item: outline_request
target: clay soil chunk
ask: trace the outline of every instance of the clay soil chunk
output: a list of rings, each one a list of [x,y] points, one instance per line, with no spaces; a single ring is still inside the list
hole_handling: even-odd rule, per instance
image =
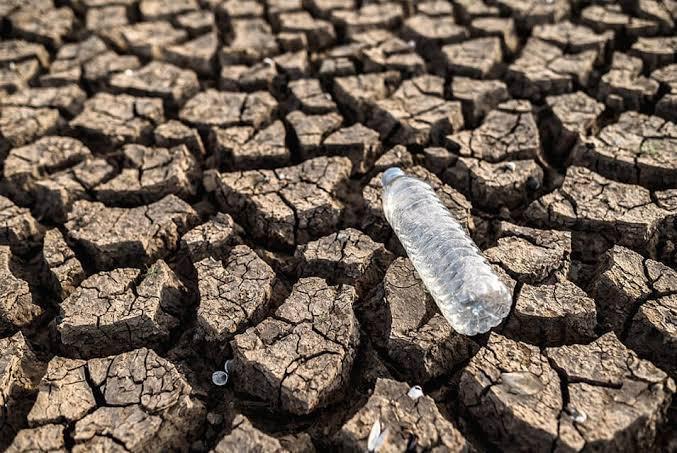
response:
[[[345,390],[359,340],[359,328],[351,307],[357,298],[355,290],[349,285],[329,286],[321,278],[305,278],[296,283],[289,298],[277,309],[274,316],[238,335],[231,343],[234,353],[234,380],[237,388],[261,398],[280,410],[297,414],[307,414],[328,403]]]
[[[504,55],[509,56],[516,54],[520,46],[520,41],[516,29],[514,18],[489,16],[487,17],[479,17],[473,20],[469,25],[470,32],[474,36],[494,36],[500,38],[501,45]]]
[[[659,37],[640,37],[632,46],[629,53],[642,59],[645,68],[651,71],[660,67],[676,62],[677,46],[677,36],[661,36]]]
[[[580,449],[583,445],[608,451],[629,448],[639,450],[646,448],[653,443],[657,431],[665,421],[665,412],[675,391],[675,383],[662,371],[649,362],[638,358],[636,354],[624,347],[613,333],[607,333],[588,345],[574,345],[546,349],[545,353],[552,364],[566,380],[569,395],[567,409],[572,416],[573,426],[572,439],[577,438],[576,443]],[[567,426],[560,422],[560,433]]]
[[[179,119],[201,128],[205,128],[213,126],[226,127],[241,125],[250,125],[256,128],[268,122],[277,106],[275,99],[268,92],[255,92],[250,94],[226,92],[210,89],[196,95],[187,102],[179,113]]]
[[[515,307],[502,333],[511,337],[536,345],[556,345],[578,343],[585,343],[595,338],[595,332],[597,311],[593,299],[587,297],[586,293],[572,282],[565,281],[539,286],[523,285],[519,292]]]
[[[68,245],[60,231],[55,228],[47,231],[44,236],[43,257],[46,265],[47,279],[47,283],[60,300],[62,300],[70,295],[80,284],[85,279],[86,275],[82,265],[73,251]]]
[[[391,253],[387,251],[383,245],[375,242],[368,236],[350,227],[299,247],[296,251],[296,257],[300,259],[299,268],[300,275],[307,276],[312,275],[322,277],[330,281],[354,285],[359,293],[367,293],[381,278],[393,257]]]
[[[308,41],[309,50],[319,50],[327,47],[334,43],[336,39],[336,34],[331,23],[320,19],[316,19],[307,12],[303,11],[296,12],[284,13],[279,16],[279,27],[281,32],[296,33],[301,33],[305,34]]]
[[[98,200],[108,205],[124,205],[129,206],[152,203],[172,193],[183,198],[189,198],[197,193],[198,165],[195,159],[185,146],[181,145],[171,149],[155,147],[151,148],[140,145],[125,145],[121,151],[124,161],[124,167],[121,173],[104,183],[97,186],[94,191]]]
[[[662,118],[634,112],[624,112],[617,122],[605,127],[597,137],[577,147],[574,152],[573,161],[575,165],[581,165],[594,170],[607,178],[626,183],[637,184],[654,189],[677,188],[677,125]]]
[[[219,45],[219,41],[215,32],[205,34],[185,43],[165,48],[163,52],[163,58],[173,64],[185,68],[194,70],[201,75],[209,77],[214,73],[214,64]]]
[[[389,29],[394,28],[401,23],[403,16],[402,8],[400,4],[393,2],[391,3],[385,2],[381,4],[375,3],[363,5],[360,9],[352,8],[344,10],[336,10],[331,12],[331,21],[349,37],[372,30]]]
[[[334,78],[333,87],[335,98],[338,104],[346,108],[355,116],[358,121],[362,122],[366,121],[374,102],[385,98],[393,92],[400,80],[400,74],[391,70],[386,72]]]
[[[265,58],[270,57],[278,53],[278,45],[270,27],[265,21],[259,18],[253,19],[240,19],[231,22],[233,37],[228,44],[220,49],[218,58],[222,67],[231,64],[252,64]]]
[[[17,206],[9,199],[0,195],[0,244],[6,244],[11,246],[13,250],[19,253],[25,253],[38,246],[42,237],[42,230],[40,226],[28,209]]]
[[[235,126],[224,129],[220,128],[213,128],[210,135],[210,144],[214,152],[215,164],[226,167],[230,169],[245,170],[257,168],[270,168],[282,166],[289,163],[291,155],[286,145],[286,132],[282,121],[277,121],[264,129],[257,132],[252,126]]]
[[[66,7],[46,10],[37,10],[30,8],[26,8],[10,16],[9,20],[11,24],[13,33],[18,36],[25,39],[38,42],[52,48],[57,48],[61,46],[64,40],[73,30],[75,23],[75,17],[72,10]]]
[[[154,126],[164,121],[164,111],[161,99],[156,99],[130,96],[125,94],[113,95],[106,93],[99,93],[86,101],[84,111],[68,124],[86,138],[111,148],[134,142],[141,143],[148,143],[151,139]]]
[[[37,428],[27,428],[19,431],[9,447],[6,451],[9,453],[22,453],[28,451],[66,452],[65,431],[65,426],[54,424],[48,424]]]
[[[449,72],[455,75],[477,78],[489,78],[497,76],[501,69],[500,64],[502,60],[502,53],[500,40],[495,37],[487,37],[468,40],[461,43],[444,46],[442,49]]]
[[[212,172],[206,173],[204,183],[207,190],[215,193],[218,201],[223,208],[233,215],[253,237],[290,247],[329,233],[339,224],[344,205],[334,194],[340,194],[349,176],[351,163],[346,157],[321,157],[306,161],[300,165],[272,170],[257,170],[219,174]]]
[[[185,12],[194,11],[198,9],[198,4],[197,0],[141,0],[139,4],[139,9],[144,20],[156,20],[167,19]]]
[[[305,158],[313,157],[319,154],[322,142],[328,135],[340,128],[343,118],[337,113],[330,113],[323,115],[306,115],[300,111],[294,111],[287,115],[286,120],[290,125],[299,144],[302,157]]]
[[[61,124],[61,119],[58,110],[47,108],[37,108],[13,106],[3,106],[0,110],[0,158],[5,156],[10,148],[22,146],[36,140],[42,136],[52,134],[57,132]]]
[[[246,417],[242,415],[236,415],[232,422],[230,432],[221,438],[212,451],[214,453],[229,453],[235,451],[253,453],[258,451],[263,452],[285,453],[290,451],[283,447],[278,439],[262,432],[254,427]]]
[[[653,252],[662,222],[669,218],[670,213],[652,202],[649,191],[641,187],[612,181],[583,167],[570,166],[562,186],[554,192],[550,193],[531,203],[526,212],[526,217],[540,225],[584,231],[604,233],[616,239],[618,244],[642,251]]]
[[[84,358],[99,357],[128,351],[143,345],[160,347],[168,341],[170,330],[178,325],[178,319],[174,316],[180,314],[181,297],[183,288],[173,271],[160,259],[143,276],[138,269],[118,268],[110,272],[102,272],[85,279],[76,290],[60,304],[60,315],[56,326],[60,339],[62,352],[69,356]]]
[[[641,59],[618,52],[614,52],[611,69],[603,75],[597,90],[597,98],[605,103],[614,110],[621,111],[629,109],[634,110],[646,109],[654,102],[659,90],[659,82],[641,75],[643,64]]]
[[[176,120],[172,120],[160,125],[154,130],[154,141],[158,146],[166,148],[173,148],[180,145],[185,145],[196,157],[205,155],[205,149],[201,138],[197,131]]]
[[[623,13],[622,5],[618,4],[594,4],[584,8],[581,12],[581,22],[599,33],[607,30],[611,30],[615,32],[623,32],[629,36],[650,36],[655,35],[658,31],[658,24],[650,20],[644,19]]]
[[[243,232],[242,228],[236,224],[230,215],[222,213],[217,213],[212,219],[188,231],[181,239],[181,248],[187,251],[193,263],[195,263],[209,257],[212,257],[218,260],[224,258],[227,254],[231,247],[240,243]]]
[[[249,326],[256,325],[267,314],[272,305],[276,282],[276,276],[273,270],[246,245],[236,245],[222,260],[208,257],[195,264],[197,274],[200,297],[200,304],[197,311],[197,335],[203,340],[219,349],[223,348],[228,340]]]
[[[79,201],[75,203],[65,226],[69,239],[82,247],[98,269],[112,269],[122,263],[149,263],[175,249],[182,233],[188,230],[197,220],[197,214],[189,205],[172,194],[152,204],[129,209],[123,208],[109,208],[98,202]]]
[[[380,156],[382,148],[379,139],[379,133],[358,123],[357,123],[352,126],[343,128],[334,132],[324,139],[322,146],[325,152],[330,155],[342,155],[348,157],[353,163],[352,170],[352,174],[364,174],[370,170],[375,160]]]
[[[543,170],[535,160],[519,160],[502,163],[492,163],[472,158],[461,157],[456,162],[454,166],[447,169],[442,176],[443,181],[455,188],[465,195],[471,198],[474,204],[479,207],[490,210],[495,210],[505,207],[513,209],[526,204],[534,199],[543,185]]]
[[[536,159],[541,153],[541,147],[538,129],[533,108],[529,101],[513,100],[499,104],[497,108],[489,112],[481,125],[472,131],[462,131],[446,137],[446,146],[453,151],[463,157],[472,157],[492,163],[508,160]]]
[[[28,88],[17,92],[9,96],[0,98],[0,106],[22,106],[36,108],[55,108],[65,114],[73,116],[78,114],[82,109],[83,104],[87,96],[85,92],[76,85],[67,85],[62,87]]]
[[[501,103],[508,100],[509,96],[507,88],[504,82],[497,80],[491,80],[481,81],[465,77],[454,77],[451,84],[451,91],[454,98],[462,102],[463,111],[466,124],[473,127],[478,125],[482,118]]]
[[[199,85],[197,77],[193,71],[182,69],[170,64],[159,62],[152,62],[137,70],[125,71],[112,76],[109,83],[113,91],[120,93],[125,93],[137,96],[156,97],[162,98],[168,107],[178,108],[199,91]]]
[[[569,271],[571,250],[571,233],[566,231],[542,230],[515,225],[507,222],[500,222],[497,227],[497,244],[483,252],[489,262],[498,265],[506,271],[509,276],[520,282],[534,285],[551,284],[564,280]]]
[[[96,451],[140,451],[145,449],[162,450],[173,448],[187,449],[205,412],[203,404],[193,396],[193,389],[174,366],[151,350],[143,348],[119,355],[85,361],[56,357],[50,361],[47,372],[40,383],[38,397],[29,416],[29,423],[35,428],[32,436],[18,436],[16,441],[21,441],[28,449],[35,449],[45,442],[49,445],[59,445],[57,425],[64,429],[71,423],[74,429],[70,437],[75,452]]]
[[[99,86],[106,85],[110,77],[121,72],[137,70],[142,65],[138,57],[131,55],[120,55],[112,51],[108,51],[96,56],[83,65],[83,76],[86,81],[94,86]]]
[[[566,54],[557,46],[532,37],[527,42],[520,55],[508,68],[507,79],[511,93],[515,96],[527,98],[536,101],[540,100],[549,95],[557,95],[573,91],[574,81],[583,86],[587,86],[597,55],[597,51],[589,50],[574,54]]]
[[[576,53],[589,50],[594,50],[602,57],[608,45],[613,39],[613,33],[609,31],[599,34],[584,26],[575,24],[569,21],[564,21],[553,24],[545,24],[534,27],[533,36],[549,43],[553,44],[570,53]]]
[[[83,65],[98,55],[108,51],[106,44],[102,40],[95,36],[94,36],[80,42],[66,44],[59,48],[55,59],[49,67],[49,73],[42,76],[40,80],[42,86],[60,86],[66,84],[75,83],[79,83],[82,73]]]
[[[415,400],[408,396],[410,386],[404,383],[386,379],[377,379],[373,393],[365,405],[350,419],[345,423],[334,437],[333,441],[339,449],[353,451],[368,451],[367,442],[374,423],[380,423],[382,433],[387,430],[386,439],[378,451],[383,452],[394,452],[405,451],[414,438],[415,451],[436,450],[454,452],[462,452],[467,450],[468,444],[460,432],[448,421],[443,417],[432,398],[425,395]]]
[[[567,0],[555,0],[548,2],[543,2],[539,0],[497,0],[496,3],[500,10],[507,11],[517,20],[521,27],[525,28],[531,28],[539,24],[556,23],[566,18],[570,13],[571,6]]]
[[[591,293],[598,305],[601,316],[601,324],[607,330],[613,330],[620,336],[638,308],[648,301],[653,301],[655,305],[657,299],[677,293],[677,272],[662,263],[643,257],[639,254],[621,246],[615,246],[605,253],[596,271],[596,275],[592,284]]]
[[[304,79],[294,81],[289,83],[289,88],[291,95],[291,100],[292,104],[307,114],[323,114],[336,111],[336,105],[329,94],[324,92],[318,79]]]
[[[545,123],[553,147],[552,157],[561,161],[572,147],[589,136],[598,132],[600,125],[600,118],[604,110],[604,105],[581,91],[555,96],[546,96],[549,114]]]
[[[187,31],[173,27],[169,22],[163,21],[149,21],[147,22],[139,22],[119,27],[114,30],[115,34],[119,37],[119,47],[126,53],[132,53],[144,58],[159,58],[163,55],[164,49],[184,41],[187,39]]]
[[[390,359],[397,363],[400,370],[414,382],[422,383],[450,372],[457,366],[472,356],[478,350],[478,346],[472,339],[456,333],[439,311],[432,298],[428,293],[410,261],[406,258],[398,258],[388,268],[383,281],[383,292],[376,295],[383,300],[375,302],[381,306],[378,311],[383,311],[385,319],[383,323],[385,348]],[[367,313],[369,319],[373,314]],[[375,320],[374,324],[381,324]]]

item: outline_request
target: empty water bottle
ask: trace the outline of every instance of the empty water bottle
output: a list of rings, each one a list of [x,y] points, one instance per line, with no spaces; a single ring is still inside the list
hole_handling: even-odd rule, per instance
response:
[[[457,332],[467,335],[483,333],[498,325],[510,311],[512,300],[511,293],[501,281],[458,221],[441,202],[430,185],[414,177],[408,176],[398,167],[386,169],[382,176],[383,192],[383,208],[385,216],[401,243],[423,282],[445,318]]]

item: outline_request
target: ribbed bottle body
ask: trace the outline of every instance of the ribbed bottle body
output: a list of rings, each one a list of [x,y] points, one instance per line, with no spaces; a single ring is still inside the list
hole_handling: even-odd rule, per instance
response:
[[[458,221],[442,203],[433,190],[427,183],[405,175],[398,169],[389,169],[384,178],[383,208],[386,218],[402,244],[415,268],[443,315],[457,332],[467,335],[483,333],[499,324],[509,312],[512,304],[512,296],[482,255],[480,251]]]

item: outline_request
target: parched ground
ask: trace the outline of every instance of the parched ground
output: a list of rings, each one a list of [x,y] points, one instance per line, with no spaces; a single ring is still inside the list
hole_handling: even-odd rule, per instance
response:
[[[675,0],[591,1],[517,0],[0,0],[0,449],[12,452],[167,451],[223,452],[404,451],[677,451],[677,48]],[[471,235],[514,296],[510,316],[490,333],[470,338],[457,334],[440,314],[382,215],[380,174],[394,164],[428,182]]]

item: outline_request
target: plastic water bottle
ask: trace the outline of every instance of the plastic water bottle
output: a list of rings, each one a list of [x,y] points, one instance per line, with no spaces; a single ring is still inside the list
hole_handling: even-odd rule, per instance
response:
[[[417,272],[445,318],[457,332],[467,335],[483,333],[498,325],[509,313],[512,303],[512,295],[496,274],[458,221],[441,202],[430,185],[414,177],[408,176],[398,167],[386,169],[382,177],[383,191],[383,209],[387,220],[395,232]]]

